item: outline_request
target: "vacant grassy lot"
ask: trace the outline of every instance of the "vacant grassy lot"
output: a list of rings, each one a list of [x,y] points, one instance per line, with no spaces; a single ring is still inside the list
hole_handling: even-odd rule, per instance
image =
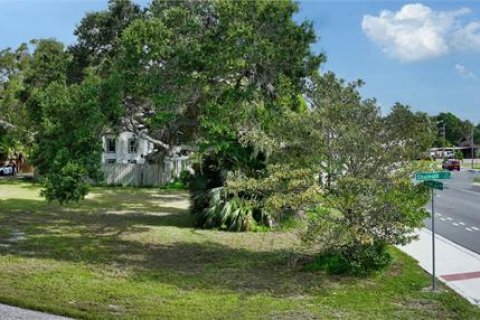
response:
[[[192,228],[188,213],[188,196],[185,192],[162,191],[151,189],[97,189],[82,203],[65,207],[47,203],[38,197],[38,187],[25,183],[0,181],[0,302],[86,319],[334,319],[413,319],[469,319],[480,318],[480,311],[449,291],[433,294],[425,290],[431,281],[415,264],[413,260],[394,250],[396,262],[387,273],[366,279],[332,277],[325,274],[301,271],[297,259],[301,254],[301,249],[294,232],[247,233],[232,233]]]

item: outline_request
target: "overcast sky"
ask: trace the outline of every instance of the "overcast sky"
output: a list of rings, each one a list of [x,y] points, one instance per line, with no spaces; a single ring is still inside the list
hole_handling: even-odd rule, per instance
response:
[[[331,70],[347,80],[362,79],[367,83],[362,92],[365,97],[376,97],[386,113],[396,100],[410,105],[416,110],[426,111],[431,114],[448,111],[455,113],[462,118],[480,122],[480,1],[447,1],[419,2],[387,1],[310,1],[300,2],[301,10],[296,19],[308,19],[313,21],[319,37],[315,49],[326,53],[329,61],[322,67],[323,71]],[[85,12],[105,9],[107,0],[0,0],[0,48],[13,47],[34,38],[52,37],[69,44],[74,42],[73,30]],[[144,6],[148,1],[136,1]]]

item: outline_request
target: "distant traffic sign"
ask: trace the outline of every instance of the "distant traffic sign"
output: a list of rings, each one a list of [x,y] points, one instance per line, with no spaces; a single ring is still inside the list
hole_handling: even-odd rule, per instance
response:
[[[425,182],[424,180],[424,185],[433,189],[443,190],[443,182],[431,180],[426,180]]]
[[[452,173],[448,171],[439,171],[435,172],[417,172],[415,176],[416,181],[417,180],[437,180],[452,179]]]

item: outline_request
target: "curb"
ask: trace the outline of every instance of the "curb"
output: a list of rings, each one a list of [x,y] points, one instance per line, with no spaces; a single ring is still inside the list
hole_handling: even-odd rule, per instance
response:
[[[478,254],[454,242],[442,236],[437,233],[435,233],[435,237],[436,239],[441,241],[467,254],[476,259],[480,262],[480,254]],[[428,228],[423,228],[420,230],[426,233],[431,237],[432,233]]]

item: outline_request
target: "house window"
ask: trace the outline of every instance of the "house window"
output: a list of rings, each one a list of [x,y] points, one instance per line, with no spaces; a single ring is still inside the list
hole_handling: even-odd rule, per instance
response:
[[[116,163],[116,159],[107,159],[106,162],[108,164],[115,164]]]
[[[128,163],[132,164],[136,164],[137,162],[137,160],[128,160]]]
[[[135,139],[129,139],[128,150],[129,153],[137,153],[137,145],[138,147],[137,140]]]
[[[116,139],[114,138],[107,138],[106,141],[106,152],[109,153],[115,153],[116,151]]]

